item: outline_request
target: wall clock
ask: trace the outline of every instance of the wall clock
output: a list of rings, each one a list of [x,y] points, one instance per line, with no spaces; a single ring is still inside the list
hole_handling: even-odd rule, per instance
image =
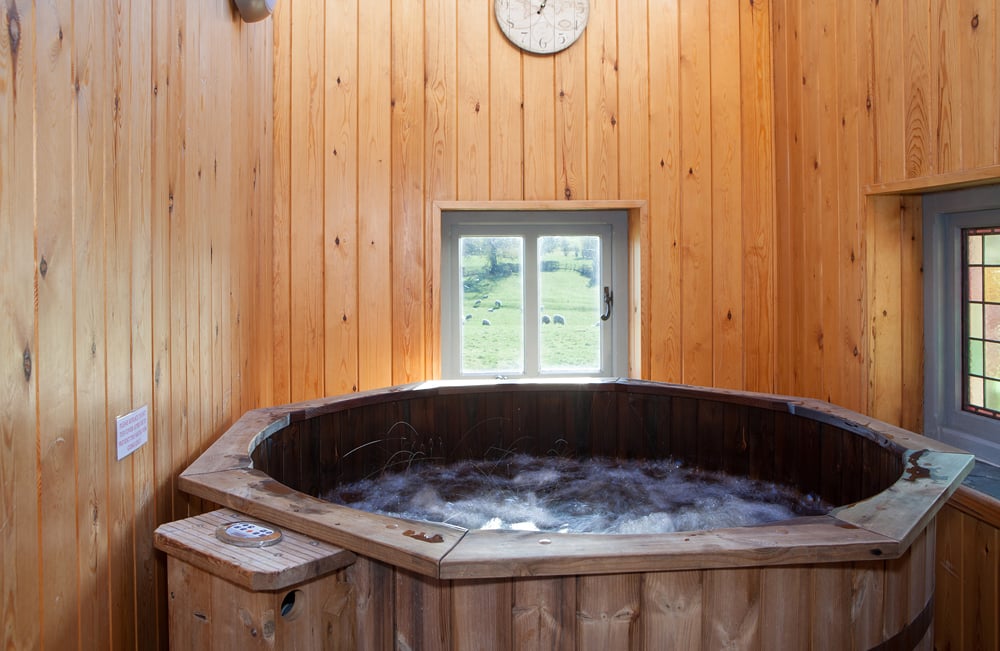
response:
[[[551,54],[567,48],[581,36],[587,24],[589,16],[589,0],[495,0],[494,12],[501,30],[512,43],[527,51],[540,54]]]

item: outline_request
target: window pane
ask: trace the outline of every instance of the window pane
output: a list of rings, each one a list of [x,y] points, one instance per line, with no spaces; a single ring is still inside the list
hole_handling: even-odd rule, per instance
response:
[[[523,237],[461,237],[459,243],[463,314],[461,368],[462,373],[487,373],[491,374],[520,373],[524,372],[524,334],[522,322],[522,308],[524,297],[522,276],[523,260]]]
[[[963,262],[965,283],[963,287],[964,317],[964,383],[965,392],[963,406],[965,410],[1000,419],[1000,228],[975,228],[964,230]]]
[[[601,365],[601,318],[602,288],[600,251],[601,239],[597,236],[543,236],[538,239],[540,323],[539,334],[539,358],[541,372],[567,371],[599,373]]]

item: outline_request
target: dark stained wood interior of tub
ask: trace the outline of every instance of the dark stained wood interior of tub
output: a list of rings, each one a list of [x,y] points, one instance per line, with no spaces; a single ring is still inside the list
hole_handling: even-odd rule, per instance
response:
[[[787,399],[660,385],[611,384],[534,386],[503,384],[444,388],[401,399],[389,393],[293,414],[289,425],[266,438],[251,453],[254,467],[295,490],[318,497],[339,484],[430,458],[446,463],[467,458],[497,458],[512,451],[537,455],[606,456],[632,459],[673,457],[707,470],[716,470],[789,485],[838,505],[853,503],[882,491],[899,478],[904,465],[899,447],[874,433],[825,413],[819,418],[797,415]]]

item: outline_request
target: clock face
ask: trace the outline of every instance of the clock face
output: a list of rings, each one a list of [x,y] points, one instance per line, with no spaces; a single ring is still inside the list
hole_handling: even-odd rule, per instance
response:
[[[589,0],[495,0],[494,11],[501,30],[511,42],[523,49],[531,52],[545,54],[558,52],[568,47],[580,37],[586,26],[589,15]]]

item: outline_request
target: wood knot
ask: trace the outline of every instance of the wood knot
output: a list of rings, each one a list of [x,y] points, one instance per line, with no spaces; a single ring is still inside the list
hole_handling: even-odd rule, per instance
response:
[[[336,238],[335,236],[335,245],[339,246],[340,244],[340,239],[338,235]]]
[[[564,195],[567,200],[571,199],[572,197],[572,193],[571,188],[567,186],[564,190]]]
[[[30,347],[26,346],[23,352],[22,365],[23,363],[23,370],[25,381],[30,381],[32,370],[32,360]]]
[[[43,255],[39,264],[39,272],[43,279],[47,274],[48,264],[46,259]]]
[[[481,109],[481,105],[480,102],[477,101],[474,108],[475,113],[479,113]]]
[[[611,116],[611,120],[610,122],[613,127],[617,125],[617,120],[615,116],[613,115]]]
[[[12,58],[16,61],[21,35],[20,17],[15,3],[10,3],[7,11],[8,33]],[[14,66],[15,72],[18,66]]]
[[[970,22],[972,29],[974,30],[978,29],[979,24],[980,20],[978,14],[975,14],[972,18]]]

